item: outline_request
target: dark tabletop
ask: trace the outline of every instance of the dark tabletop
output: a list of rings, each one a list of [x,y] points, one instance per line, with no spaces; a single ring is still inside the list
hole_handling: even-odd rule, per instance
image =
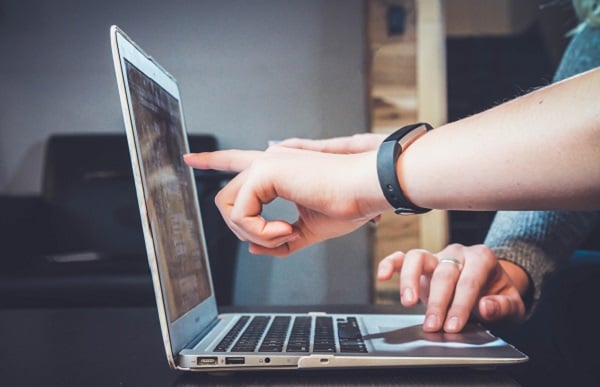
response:
[[[0,334],[2,338],[0,353],[0,385],[5,386],[139,386],[258,385],[322,385],[331,386],[354,385],[412,385],[416,386],[477,385],[513,386],[517,384],[500,369],[496,370],[475,370],[467,368],[445,368],[357,370],[341,370],[250,372],[215,374],[176,372],[168,367],[164,351],[155,308],[121,308],[0,309]],[[355,313],[375,310],[383,314],[396,310],[392,307],[361,306],[361,310],[348,306],[318,307],[326,311],[343,313],[351,310]],[[274,311],[303,312],[317,309],[313,307],[263,307],[261,311]],[[223,311],[247,311],[239,307]]]

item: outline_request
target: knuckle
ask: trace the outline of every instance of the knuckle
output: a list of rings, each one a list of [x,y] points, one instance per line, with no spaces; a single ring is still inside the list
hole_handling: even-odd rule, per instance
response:
[[[497,264],[498,261],[490,248],[484,245],[477,245],[472,247],[472,253],[476,256],[477,260],[487,271],[491,271]]]
[[[487,261],[495,261],[495,256],[490,248],[484,245],[474,245],[476,246],[472,246],[472,251],[473,251],[475,255],[477,255],[479,259],[483,259]]]
[[[219,192],[217,192],[214,198],[214,202],[218,207],[220,203],[222,203],[224,195],[224,193],[221,189]]]
[[[461,250],[463,247],[463,245],[458,243],[452,243],[447,246],[448,251],[449,250]]]
[[[472,245],[473,250],[480,255],[493,256],[492,250],[487,246],[482,244],[477,245],[473,246]]]
[[[404,254],[400,251],[396,251],[385,257],[382,261],[391,262],[400,261],[403,257],[404,259]]]
[[[236,225],[240,225],[242,222],[244,218],[242,215],[236,212],[231,212],[229,216],[232,223]]]
[[[425,259],[426,256],[430,254],[429,252],[423,249],[413,249],[406,253],[406,259],[415,260],[421,261]]]

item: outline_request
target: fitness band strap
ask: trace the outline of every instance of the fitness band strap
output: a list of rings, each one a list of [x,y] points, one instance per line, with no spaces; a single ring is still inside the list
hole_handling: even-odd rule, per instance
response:
[[[395,214],[421,214],[430,211],[430,209],[419,207],[407,199],[402,190],[398,181],[396,169],[396,163],[400,155],[409,145],[426,132],[432,129],[432,126],[427,123],[416,123],[399,129],[391,134],[383,141],[378,150],[377,159],[377,170],[380,185],[385,197],[395,210]]]

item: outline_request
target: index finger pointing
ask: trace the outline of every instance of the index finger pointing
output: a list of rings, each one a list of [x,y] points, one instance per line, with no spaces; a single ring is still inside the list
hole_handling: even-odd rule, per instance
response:
[[[196,153],[190,153],[183,156],[185,163],[194,168],[199,169],[209,169],[223,171],[230,171],[239,172],[245,169],[252,164],[252,162],[262,154],[262,151],[230,150],[219,151]]]

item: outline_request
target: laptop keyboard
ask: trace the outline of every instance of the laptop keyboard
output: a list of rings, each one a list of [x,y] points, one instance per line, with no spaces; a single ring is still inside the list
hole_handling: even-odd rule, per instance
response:
[[[298,352],[305,353],[309,352],[328,353],[368,353],[356,317],[334,318],[330,316],[285,316],[241,316],[235,324],[215,348],[214,352]]]

